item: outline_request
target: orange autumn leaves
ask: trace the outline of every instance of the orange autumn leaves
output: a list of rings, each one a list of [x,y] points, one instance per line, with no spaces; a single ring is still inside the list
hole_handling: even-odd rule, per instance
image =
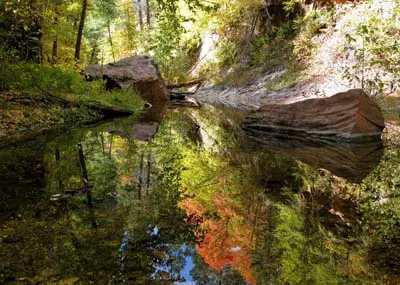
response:
[[[210,200],[210,205],[205,206],[200,204],[195,198],[183,200],[180,204],[180,208],[184,210],[188,216],[187,221],[189,223],[197,222],[201,229],[197,234],[198,243],[196,249],[198,253],[210,267],[216,270],[222,270],[226,266],[230,266],[235,270],[239,272],[246,281],[251,284],[256,284],[251,267],[252,263],[251,256],[251,252],[254,247],[254,237],[250,225],[242,215],[240,215],[241,210],[229,196],[215,195]]]

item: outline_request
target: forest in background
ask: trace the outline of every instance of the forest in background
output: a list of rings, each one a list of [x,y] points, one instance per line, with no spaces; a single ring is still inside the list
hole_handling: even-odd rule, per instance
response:
[[[146,54],[154,58],[168,82],[174,83],[192,78],[212,79],[216,82],[232,83],[260,72],[284,66],[291,70],[281,82],[271,84],[272,89],[280,88],[295,82],[321,43],[321,36],[329,32],[340,16],[337,7],[356,5],[351,2],[345,4],[336,1],[268,0],[241,1],[237,0],[132,0],[27,0],[23,1],[7,0],[0,3],[0,59],[34,63],[67,71],[78,71],[90,64],[106,64],[130,56]],[[386,72],[398,74],[399,45],[391,40],[398,34],[399,4],[396,0],[385,2],[396,5],[390,22],[382,23],[375,11],[365,22],[363,18],[355,25],[354,33],[349,35],[349,43],[356,42],[357,61],[353,66],[358,70],[361,64],[373,66],[377,69],[384,65]],[[1,75],[1,90],[7,89],[8,72]],[[376,89],[382,85],[382,80],[375,78]],[[360,79],[349,71],[347,76],[354,80]],[[231,70],[239,71],[240,77]],[[382,2],[374,0],[367,3]]]

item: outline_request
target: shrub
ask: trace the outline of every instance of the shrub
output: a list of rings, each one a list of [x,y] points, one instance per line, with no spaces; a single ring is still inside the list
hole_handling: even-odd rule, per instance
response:
[[[138,111],[143,106],[142,101],[135,90],[130,89],[126,90],[120,90],[106,91],[105,82],[101,81],[88,82],[81,76],[73,72],[51,67],[34,64],[12,64],[6,62],[0,70],[0,91],[8,91],[12,90],[22,92],[31,96],[49,96],[64,98],[83,103],[90,101],[97,101],[109,105],[115,105],[128,108],[134,111]]]
[[[295,21],[295,27],[297,34],[293,42],[294,47],[293,52],[297,58],[303,60],[311,56],[316,47],[315,43],[313,42],[313,38],[320,33],[322,29],[331,26],[333,22],[333,12],[330,10],[312,10],[303,17],[298,17]]]
[[[393,92],[400,88],[400,43],[396,40],[400,35],[400,27],[398,24],[400,21],[400,5],[397,3],[394,9],[391,9],[390,13],[384,17],[381,10],[368,10],[365,22],[357,26],[354,34],[346,36],[347,40],[346,50],[354,52],[355,62],[346,68],[343,75],[345,79],[358,84],[369,94],[374,95],[379,95],[385,92]]]

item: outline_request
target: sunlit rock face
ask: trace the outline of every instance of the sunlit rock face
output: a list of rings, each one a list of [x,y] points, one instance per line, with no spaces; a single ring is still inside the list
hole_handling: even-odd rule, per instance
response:
[[[151,58],[147,56],[137,56],[125,58],[119,61],[102,66],[100,65],[90,65],[85,68],[84,73],[89,80],[94,80],[103,79],[107,81],[107,89],[118,88],[122,89],[133,88],[137,89],[141,94],[143,98],[153,105],[167,102],[169,96],[169,92],[163,79],[162,78],[157,66]]]
[[[249,115],[244,122],[243,128],[250,135],[254,137],[261,137],[267,133],[272,133],[285,134],[291,137],[303,137],[328,140],[363,141],[379,141],[385,127],[384,120],[380,109],[377,104],[373,101],[360,89],[353,89],[346,92],[340,93],[328,98],[315,99],[311,99],[286,105],[266,105]]]

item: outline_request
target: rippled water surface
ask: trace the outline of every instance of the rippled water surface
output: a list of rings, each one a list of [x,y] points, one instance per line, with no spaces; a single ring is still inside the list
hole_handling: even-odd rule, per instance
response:
[[[22,143],[2,144],[0,151],[0,284],[278,284],[400,284],[400,149],[392,147],[384,149],[380,143],[365,145],[335,145],[312,144],[274,137],[256,142],[246,137],[240,129],[241,114],[215,109],[179,109],[168,111],[153,140],[145,133],[154,126],[141,127],[131,118],[68,131],[53,131]]]

